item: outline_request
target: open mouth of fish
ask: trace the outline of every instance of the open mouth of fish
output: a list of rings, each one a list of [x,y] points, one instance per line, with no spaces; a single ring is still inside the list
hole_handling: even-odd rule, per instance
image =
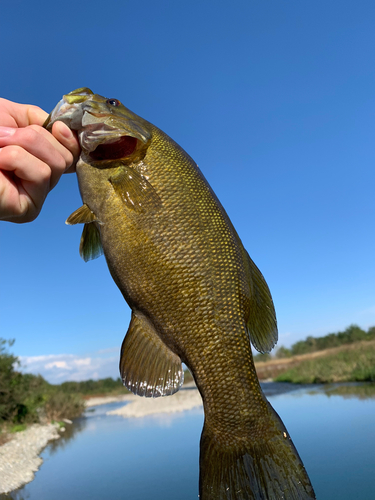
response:
[[[134,153],[137,148],[139,142],[137,138],[131,135],[127,135],[117,127],[106,123],[111,117],[111,113],[103,113],[97,112],[89,107],[85,109],[80,104],[67,102],[63,98],[55,108],[45,122],[44,127],[51,131],[54,121],[63,121],[69,128],[78,132],[80,143],[85,152],[95,161],[108,160],[114,160],[128,157]]]
[[[110,127],[103,126],[103,124],[96,124],[91,126],[86,127],[80,138],[82,147],[87,151],[92,159],[97,161],[104,160],[112,160],[119,159],[130,156],[137,149],[138,139],[128,135],[119,135],[119,132]]]

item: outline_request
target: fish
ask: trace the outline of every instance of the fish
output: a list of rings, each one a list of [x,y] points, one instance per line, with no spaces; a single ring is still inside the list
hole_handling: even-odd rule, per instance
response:
[[[80,88],[63,96],[44,124],[48,131],[58,119],[78,134],[81,152],[76,171],[83,205],[67,218],[67,225],[84,224],[79,253],[86,262],[104,254],[111,275],[132,311],[130,324],[121,347],[120,372],[124,385],[135,394],[147,397],[168,396],[179,390],[183,382],[183,363],[191,372],[203,400],[204,422],[200,443],[199,496],[201,500],[308,500],[316,497],[304,466],[286,428],[262,392],[253,361],[251,344],[261,353],[269,352],[277,342],[277,325],[274,305],[267,283],[245,249],[226,212],[195,162],[179,145],[158,128],[129,110],[116,98],[106,98],[86,88]]]

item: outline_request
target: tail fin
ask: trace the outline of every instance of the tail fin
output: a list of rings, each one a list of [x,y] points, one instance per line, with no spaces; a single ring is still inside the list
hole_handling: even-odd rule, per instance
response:
[[[275,426],[279,432],[272,435],[270,439],[247,441],[243,438],[236,440],[229,437],[225,440],[217,435],[205,424],[201,438],[200,465],[200,500],[311,500],[316,498],[310,481],[300,458],[285,428],[277,414],[270,406]]]

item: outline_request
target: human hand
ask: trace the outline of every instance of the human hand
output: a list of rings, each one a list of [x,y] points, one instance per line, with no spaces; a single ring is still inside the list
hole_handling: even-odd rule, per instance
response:
[[[73,171],[80,151],[79,143],[76,137],[66,125],[59,121],[53,125],[52,134],[46,130],[42,126],[48,115],[45,111],[36,106],[19,104],[0,98],[0,220],[21,223],[33,221],[38,215],[47,195],[55,186],[64,172]]]

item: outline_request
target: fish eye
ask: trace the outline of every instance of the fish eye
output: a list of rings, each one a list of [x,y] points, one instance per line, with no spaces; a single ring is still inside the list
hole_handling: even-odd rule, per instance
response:
[[[116,99],[110,98],[112,99],[107,99],[106,103],[112,106],[117,107],[120,105],[120,101]]]

